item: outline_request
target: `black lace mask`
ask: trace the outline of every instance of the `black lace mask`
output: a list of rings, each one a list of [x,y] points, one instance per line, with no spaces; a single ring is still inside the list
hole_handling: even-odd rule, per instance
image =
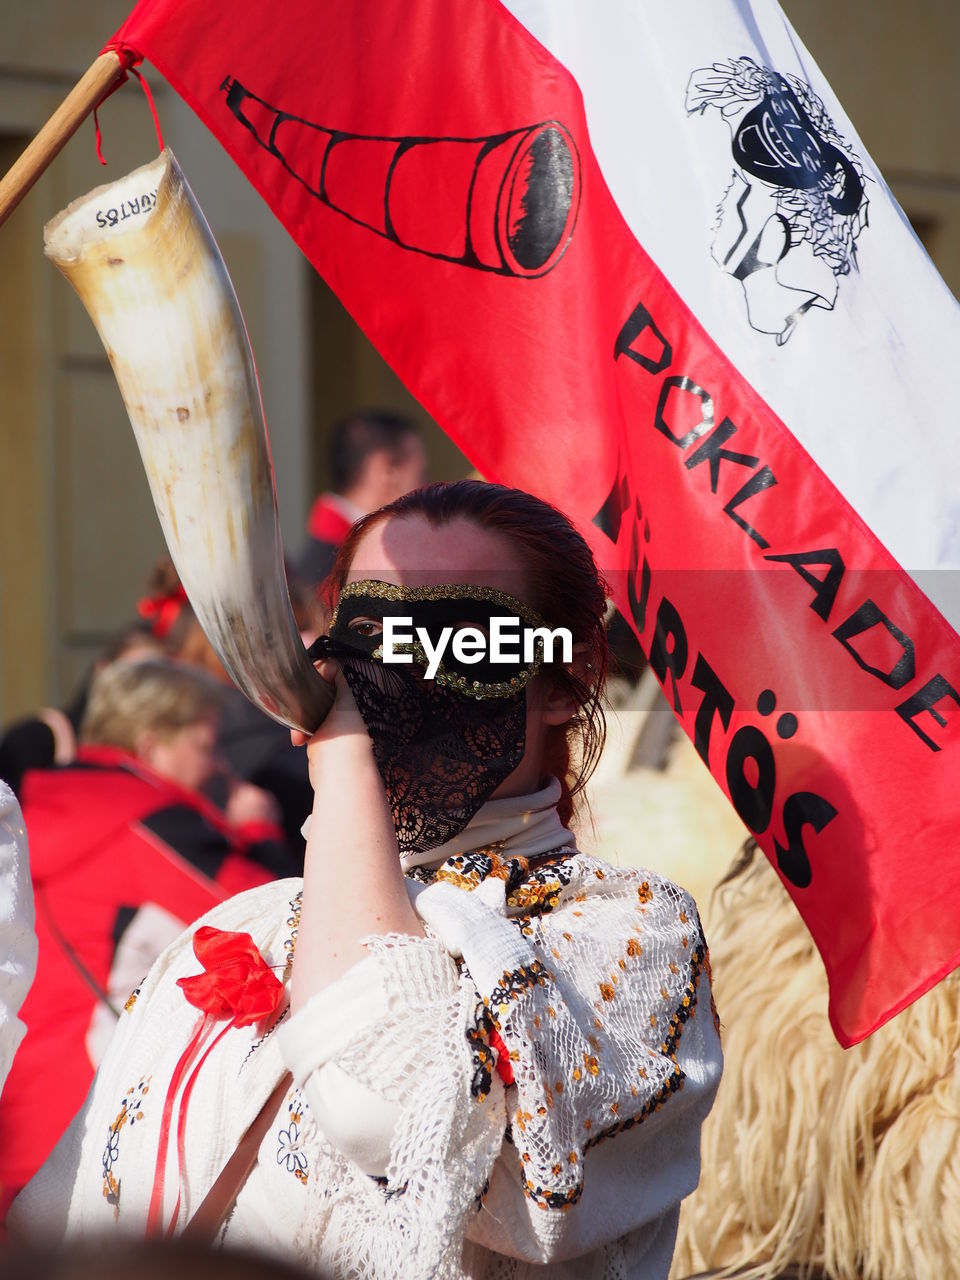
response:
[[[342,591],[328,634],[313,645],[312,657],[336,657],[363,717],[391,807],[400,851],[404,854],[425,852],[456,837],[490,796],[519,764],[525,751],[526,685],[542,664],[542,644],[536,646],[531,660],[524,662],[521,635],[525,628],[546,626],[521,600],[487,587],[455,584],[432,587],[406,587],[370,580],[350,584]],[[411,665],[383,661],[383,619],[389,616],[412,619],[411,635],[424,628],[434,649],[444,628],[474,627],[489,637],[493,617],[517,619],[516,662],[462,661],[448,643],[433,679],[426,678],[427,655],[421,643],[394,644],[394,651],[411,653]]]

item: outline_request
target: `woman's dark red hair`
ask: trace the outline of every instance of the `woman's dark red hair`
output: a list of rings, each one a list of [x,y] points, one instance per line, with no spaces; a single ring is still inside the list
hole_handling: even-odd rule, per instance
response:
[[[600,756],[605,738],[605,723],[602,703],[608,655],[604,618],[606,590],[587,543],[561,511],[524,491],[473,480],[434,484],[413,491],[357,521],[341,545],[327,585],[335,602],[346,581],[359,544],[371,527],[391,517],[420,516],[436,527],[456,519],[469,519],[485,530],[502,536],[512,544],[524,568],[525,589],[516,591],[552,628],[568,627],[578,648],[574,670],[557,663],[550,671],[551,680],[574,701],[579,710],[567,724],[548,730],[545,769],[560,778],[563,789],[559,809],[562,820],[568,822],[573,812],[573,800],[583,789]]]

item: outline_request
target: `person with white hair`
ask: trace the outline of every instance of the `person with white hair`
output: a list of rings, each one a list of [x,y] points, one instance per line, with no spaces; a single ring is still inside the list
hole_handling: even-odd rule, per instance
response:
[[[34,886],[39,952],[36,977],[22,1010],[28,1032],[0,1096],[0,1181],[9,1197],[33,1175],[84,1098],[126,1000],[155,958],[190,922],[237,891],[260,885],[292,870],[270,797],[248,784],[236,784],[225,811],[218,810],[200,790],[220,767],[216,738],[222,686],[189,666],[154,659],[141,662],[117,661],[98,672],[92,684],[77,759],[67,766],[26,772],[17,830],[29,832],[31,858],[16,870]]]

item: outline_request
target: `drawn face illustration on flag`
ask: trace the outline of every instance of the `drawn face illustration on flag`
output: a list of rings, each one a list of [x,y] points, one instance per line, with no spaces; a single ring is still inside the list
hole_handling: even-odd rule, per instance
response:
[[[867,225],[867,199],[862,165],[837,132],[821,100],[801,78],[783,76],[745,56],[694,71],[687,90],[686,107],[691,114],[717,110],[730,128],[734,170],[721,201],[711,251],[714,261],[742,285],[751,327],[775,336],[778,345],[787,341],[799,320],[813,307],[833,310],[841,279],[856,268],[856,240]]]

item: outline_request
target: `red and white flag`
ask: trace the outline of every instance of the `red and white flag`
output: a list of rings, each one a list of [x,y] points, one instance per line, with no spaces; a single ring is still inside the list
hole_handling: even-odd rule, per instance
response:
[[[832,1025],[843,1044],[861,1039],[960,963],[960,604],[949,592],[960,557],[960,504],[956,492],[951,358],[960,347],[960,314],[816,67],[773,1],[543,0],[291,0],[279,7],[238,0],[142,0],[110,45],[151,60],[220,140],[408,387],[487,476],[534,491],[567,511],[587,535],[685,730],[781,874],[819,946],[830,978]]]

